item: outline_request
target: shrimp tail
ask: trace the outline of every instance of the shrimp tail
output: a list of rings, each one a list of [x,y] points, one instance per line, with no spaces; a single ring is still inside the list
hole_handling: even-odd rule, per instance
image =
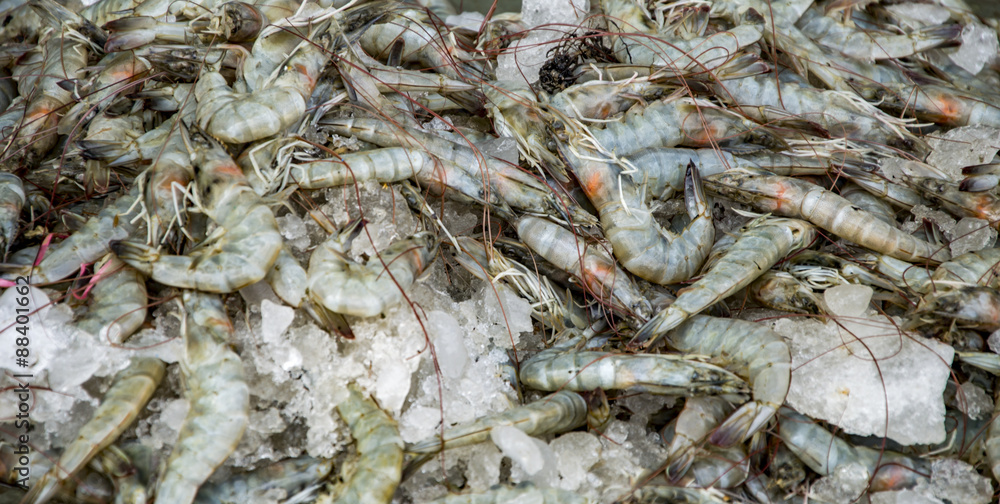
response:
[[[628,344],[629,349],[647,348],[651,346],[664,334],[668,331],[684,322],[690,315],[686,313],[669,307],[667,309],[658,313],[647,321],[635,334],[633,338]]]
[[[965,192],[983,192],[991,190],[997,186],[1000,181],[1000,163],[989,163],[964,167],[961,171],[966,178],[959,184],[959,190]]]
[[[147,276],[151,275],[153,270],[153,264],[159,259],[160,255],[158,251],[153,247],[141,243],[128,241],[117,241],[110,244],[111,250],[121,259]]]
[[[756,432],[775,415],[777,409],[758,401],[752,401],[745,404],[726,419],[709,437],[709,442],[719,447],[726,448],[742,442],[748,434]]]
[[[964,27],[958,23],[952,23],[928,27],[913,33],[914,38],[923,39],[929,41],[936,41],[934,47],[953,47],[961,44],[961,35]]]
[[[695,450],[685,450],[669,460],[664,472],[668,480],[673,484],[677,484],[687,472],[693,463],[695,458]]]

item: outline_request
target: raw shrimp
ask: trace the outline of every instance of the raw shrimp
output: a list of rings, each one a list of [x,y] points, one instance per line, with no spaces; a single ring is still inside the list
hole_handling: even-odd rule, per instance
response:
[[[11,173],[0,173],[0,239],[3,247],[4,257],[9,253],[9,248],[18,232],[18,226],[21,210],[26,201],[26,196],[21,178]]]
[[[375,180],[381,183],[390,183],[412,178],[422,186],[429,187],[440,194],[445,188],[449,188],[481,204],[490,206],[508,217],[512,214],[497,192],[486,189],[481,178],[472,175],[454,162],[438,158],[422,150],[399,147],[393,147],[341,155],[339,161],[319,160],[304,162],[294,162],[289,165],[290,177],[303,189],[314,189],[341,186],[368,180]]]
[[[864,210],[881,220],[895,227],[897,226],[895,215],[895,211],[890,204],[883,199],[871,193],[857,184],[847,183],[840,190],[840,195],[849,201],[855,206]]]
[[[671,395],[728,394],[745,391],[745,383],[735,375],[718,367],[676,355],[644,354],[619,354],[596,351],[569,351],[578,340],[574,340],[541,352],[521,364],[519,376],[522,385],[538,390],[549,391],[562,390],[585,391],[597,389],[625,389]]]
[[[93,263],[111,252],[111,242],[128,238],[138,228],[137,219],[142,211],[137,201],[141,188],[136,184],[127,194],[121,196],[111,205],[103,209],[95,216],[89,219],[83,227],[49,251],[34,269],[29,268],[22,273],[29,275],[33,284],[42,284],[58,281],[80,270],[82,265]]]
[[[996,288],[980,287],[961,287],[932,292],[923,298],[918,308],[909,315],[909,319],[902,327],[906,330],[920,329],[935,332],[941,325],[946,331],[951,327],[969,328],[981,331],[992,332],[1000,329],[1000,293]]]
[[[664,473],[668,480],[675,484],[685,475],[695,459],[695,453],[699,445],[710,433],[733,410],[728,402],[721,398],[715,397],[690,397],[685,399],[684,408],[673,424],[673,437],[669,444]]]
[[[946,289],[954,287],[975,286],[981,286],[996,289],[1000,288],[1000,248],[986,248],[981,250],[969,252],[961,255],[941,264],[931,275],[929,289],[932,285],[934,289]],[[928,291],[913,287],[920,292]]]
[[[749,382],[752,388],[752,400],[739,408],[713,432],[709,439],[715,445],[727,447],[746,440],[765,426],[785,400],[791,381],[791,357],[788,343],[780,335],[760,324],[734,319],[725,319],[698,315],[691,318],[667,336],[668,345],[685,354],[709,355],[713,363],[728,369]]]
[[[484,73],[482,66],[473,55],[456,46],[451,39],[438,33],[424,11],[408,9],[396,12],[384,21],[364,29],[360,37],[359,42],[364,51],[377,58],[389,56],[397,61],[389,61],[389,66],[397,66],[401,63],[417,63],[426,68],[431,68],[451,78],[460,80],[473,79],[481,79]]]
[[[353,473],[346,477],[345,486],[335,502],[347,504],[376,504],[381,503],[388,504],[401,480],[404,444],[400,436],[396,422],[387,414],[370,398],[363,396],[355,385],[350,385],[348,389],[350,396],[345,400],[337,405],[337,410],[342,419],[347,423],[356,444],[358,458]]]
[[[148,302],[145,278],[137,271],[110,253],[104,260],[94,266],[94,270],[102,273],[94,277],[94,287],[90,294],[92,300],[84,316],[73,325],[91,334],[103,336],[111,343],[121,344],[140,328],[145,320]]]
[[[25,97],[26,106],[17,128],[13,133],[3,139],[0,163],[9,172],[13,172],[22,164],[36,166],[57,141],[56,129],[61,109],[71,102],[71,93],[58,85],[60,81],[81,77],[88,58],[87,46],[68,37],[60,37],[56,31],[50,31],[47,41],[40,43],[36,54],[15,67],[13,74],[18,80],[19,95]]]
[[[840,237],[851,241],[874,251],[907,261],[935,264],[951,259],[949,251],[908,235],[863,210],[855,207],[846,199],[821,187],[797,179],[774,175],[767,172],[759,173],[729,171],[706,179],[706,187],[724,197],[753,206],[759,211],[772,212],[779,215],[804,219]]]
[[[108,191],[112,178],[112,169],[108,167],[106,162],[100,159],[95,159],[90,156],[91,151],[82,148],[89,147],[98,149],[105,148],[105,152],[127,145],[143,134],[143,119],[137,114],[127,113],[119,114],[118,105],[112,105],[96,116],[91,122],[88,128],[86,137],[75,144],[81,148],[80,153],[85,160],[84,184],[88,193],[97,192],[104,193]],[[123,106],[128,103],[122,102]]]
[[[185,349],[180,365],[186,389],[184,395],[191,405],[180,430],[177,440],[161,474],[155,494],[156,501],[181,504],[193,502],[199,487],[236,448],[248,423],[249,407],[249,390],[244,380],[242,364],[239,357],[228,345],[234,330],[219,296],[186,290],[183,294],[183,302],[186,315],[183,332]]]
[[[993,414],[984,438],[984,445],[986,454],[986,458],[994,477],[1000,479],[1000,413],[998,405],[1000,405],[1000,400],[994,401],[994,409]],[[990,355],[996,356],[995,353]]]
[[[707,36],[688,39],[676,38],[661,40],[655,37],[656,31],[637,4],[631,0],[603,0],[601,3],[611,31],[612,49],[618,61],[640,65],[652,65],[709,71],[727,62],[746,47],[760,41],[765,20],[755,9],[748,10],[734,28]]]
[[[785,445],[800,459],[820,475],[825,476],[833,474],[838,467],[847,464],[860,464],[866,468],[871,477],[868,491],[875,492],[908,488],[923,480],[927,480],[930,470],[930,465],[926,460],[913,458],[891,451],[855,446],[835,436],[806,417],[787,407],[782,407],[780,413],[781,419],[778,433]]]
[[[626,270],[648,281],[663,285],[686,281],[695,275],[707,256],[715,239],[715,229],[712,219],[711,208],[705,197],[697,169],[692,163],[688,165],[685,177],[685,204],[691,221],[679,235],[664,229],[653,218],[652,210],[647,206],[640,186],[622,174],[622,168],[599,154],[588,149],[570,146],[560,149],[587,196],[598,212],[604,233],[613,248],[614,255]]]
[[[114,381],[90,421],[82,427],[78,436],[66,449],[55,466],[35,483],[24,498],[24,502],[44,503],[54,496],[61,482],[71,478],[97,454],[110,445],[128,428],[141,412],[164,376],[165,372],[165,364],[157,358],[135,358],[127,368],[117,374]]]
[[[82,122],[86,122],[94,113],[99,112],[112,103],[115,96],[132,88],[142,86],[137,81],[144,76],[150,69],[150,64],[144,59],[129,53],[120,53],[107,56],[99,64],[101,71],[82,81],[76,82],[77,88],[73,93],[80,96],[79,101],[71,107],[60,120],[58,131],[60,135],[67,135]]]
[[[460,250],[456,252],[455,258],[461,266],[480,279],[493,283],[502,279],[508,285],[512,287],[531,304],[532,317],[545,325],[558,331],[568,327],[585,328],[588,324],[587,313],[575,303],[568,292],[558,290],[550,281],[546,275],[539,275],[537,271],[507,257],[494,247],[490,246],[490,254],[486,253],[486,245],[469,237],[456,237]]]
[[[772,143],[768,132],[757,123],[706,102],[684,97],[673,96],[642,106],[633,106],[620,121],[608,123],[603,129],[583,127],[578,121],[566,118],[563,122],[568,128],[566,133],[570,142],[594,148],[607,155],[622,156],[626,157],[647,148],[684,146],[697,147],[709,147],[714,143],[758,141]]]
[[[863,61],[904,58],[931,49],[947,45],[958,45],[963,26],[957,23],[933,26],[910,33],[902,34],[865,30],[843,23],[832,17],[824,15],[819,5],[814,5],[803,13],[797,24],[801,32],[823,46],[840,51],[844,55]]]
[[[479,418],[472,422],[448,428],[442,436],[437,434],[415,443],[407,445],[406,451],[415,454],[434,454],[446,449],[481,443],[489,439],[493,427],[512,426],[531,436],[536,437],[570,431],[587,423],[588,402],[578,393],[567,390],[562,390],[534,402],[507,410],[498,414]]]
[[[791,119],[816,123],[832,137],[862,141],[874,147],[889,146],[911,147],[920,151],[930,151],[925,143],[906,129],[907,123],[885,113],[850,93],[805,87],[784,86],[780,89],[773,73],[726,81],[714,86],[715,91],[722,99],[733,103],[734,107],[761,123]]]
[[[762,273],[790,254],[808,246],[816,239],[817,234],[814,227],[806,222],[794,219],[760,217],[744,227],[738,239],[696,283],[680,290],[676,301],[664,310],[658,313],[638,330],[630,345],[648,347],[660,336],[694,315],[723,300],[751,283]]]
[[[650,310],[648,302],[628,275],[618,266],[616,261],[601,246],[589,245],[582,242],[582,238],[559,225],[547,220],[526,215],[516,222],[517,234],[528,247],[558,268],[571,274],[584,289],[599,299],[608,303],[622,312],[640,317],[648,316]]]
[[[156,248],[134,242],[119,242],[113,247],[120,258],[153,279],[166,285],[217,293],[229,293],[254,283],[264,278],[277,258],[283,241],[272,212],[250,187],[241,171],[222,146],[201,132],[194,131],[190,136],[195,164],[200,167],[199,182],[201,190],[205,192],[205,212],[218,226],[215,235],[184,256],[161,254]]]
[[[514,502],[529,502],[533,504],[591,504],[591,500],[569,491],[556,488],[537,488],[532,482],[523,482],[513,488],[504,486],[492,488],[484,493],[473,494],[451,495],[434,500],[429,504],[504,504]]]
[[[805,284],[792,275],[786,272],[767,271],[750,285],[749,290],[755,301],[773,309],[795,313],[819,313],[821,304],[820,298]]]
[[[954,215],[966,216],[989,221],[989,225],[995,229],[1000,229],[1000,198],[989,192],[969,192],[961,191],[957,184],[948,180],[918,177],[911,177],[908,182],[922,192],[927,199],[942,206]]]
[[[316,484],[330,474],[333,468],[333,461],[313,458],[308,455],[273,463],[248,472],[231,475],[224,481],[216,483],[207,483],[199,488],[194,504],[226,504],[256,502],[266,499],[265,495],[280,490],[290,497]]]
[[[544,164],[548,171],[555,177],[562,181],[568,181],[559,158],[548,149],[549,136],[545,126],[547,122],[544,112],[536,101],[536,94],[526,82],[520,80],[515,82],[503,81],[484,86],[488,110],[494,121],[495,128],[502,136],[513,138],[517,141],[518,151],[533,165]]]
[[[288,56],[265,87],[248,94],[235,92],[230,89],[224,77],[217,72],[209,72],[201,76],[195,86],[195,94],[198,100],[197,119],[199,126],[215,137],[229,143],[244,143],[266,138],[290,127],[304,115],[306,104],[319,78],[321,70],[329,58],[328,50],[333,42],[333,35],[328,32],[330,23],[324,23],[314,29],[315,39],[309,38],[302,40]]]
[[[329,127],[336,133],[347,137],[356,136],[361,140],[384,146],[399,146],[424,150],[437,157],[451,161],[468,171],[470,175],[489,181],[491,192],[495,192],[512,208],[538,215],[567,215],[575,222],[586,224],[594,223],[595,219],[585,211],[567,201],[558,199],[550,188],[516,166],[499,159],[484,154],[466,144],[453,142],[413,129],[403,132],[380,120],[359,118],[344,119],[324,118],[319,121],[319,125]]]
[[[310,299],[336,313],[361,317],[368,317],[380,314],[403,300],[403,294],[425,270],[438,251],[436,236],[428,232],[421,232],[408,239],[399,241],[382,251],[365,266],[356,263],[347,256],[351,242],[361,230],[362,221],[356,221],[339,234],[328,239],[314,250],[310,259],[308,270],[309,284],[308,288]]]
[[[995,98],[988,95],[981,95],[969,90],[957,90],[951,87],[933,84],[922,84],[918,86],[912,84],[880,85],[874,98],[880,100],[884,108],[899,113],[912,111],[918,118],[946,126],[980,125],[1000,128],[1000,107]]]

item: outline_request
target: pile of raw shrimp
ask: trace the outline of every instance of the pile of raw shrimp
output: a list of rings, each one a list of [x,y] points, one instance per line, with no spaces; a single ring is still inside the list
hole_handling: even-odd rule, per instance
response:
[[[310,0],[100,0],[86,7],[49,0],[0,1],[0,237],[2,379],[0,464],[3,502],[597,502],[991,502],[1000,472],[1000,422],[991,402],[1000,368],[1000,249],[993,248],[999,221],[1000,60],[996,52],[1000,12],[966,0],[893,1],[849,0],[525,1],[524,12],[461,13],[447,0],[317,2]],[[825,352],[871,367],[877,391],[863,416],[883,423],[865,431],[847,413],[826,415],[801,399],[855,371],[833,367],[808,386],[798,338],[813,331],[840,335]],[[933,360],[901,370],[914,376],[941,375],[928,407],[899,416],[912,396],[889,384],[894,366],[911,349],[935,351]],[[875,321],[895,345],[886,353],[864,324]],[[940,435],[908,433],[909,422],[929,421]]]

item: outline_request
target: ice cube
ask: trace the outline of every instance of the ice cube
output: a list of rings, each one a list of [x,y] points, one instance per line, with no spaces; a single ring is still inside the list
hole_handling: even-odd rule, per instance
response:
[[[810,489],[809,497],[818,501],[836,504],[856,501],[868,487],[871,474],[866,467],[858,463],[850,463],[837,466],[833,474],[819,479]]]
[[[522,5],[522,23],[530,29],[527,35],[498,56],[497,61],[498,65],[496,73],[498,80],[524,81],[530,84],[538,80],[539,70],[550,57],[549,52],[559,40],[564,38],[574,30],[589,13],[589,0],[548,0],[544,1],[525,1]]]
[[[427,328],[431,335],[441,372],[446,378],[457,379],[463,375],[468,362],[468,352],[465,346],[462,329],[454,317],[444,311],[433,311],[428,313],[427,320]]]
[[[562,435],[551,442],[550,445],[557,458],[558,471],[561,477],[559,488],[572,491],[578,489],[585,480],[589,469],[595,465],[601,457],[602,450],[600,441],[594,435],[584,432],[571,432]]]
[[[952,256],[955,257],[970,252],[978,251],[993,246],[997,237],[997,231],[990,225],[989,221],[973,218],[966,217],[959,220],[952,231],[952,240],[949,245],[951,250]]]
[[[978,474],[974,467],[965,462],[955,459],[937,459],[932,462],[930,482],[922,481],[913,489],[946,502],[969,504],[985,504],[993,502],[993,487],[991,479]]]
[[[977,22],[968,22],[963,28],[961,36],[961,45],[953,52],[949,53],[949,58],[957,65],[974,75],[978,74],[982,69],[984,65],[996,58],[1000,47],[996,32],[991,28]]]
[[[524,480],[531,481],[541,487],[551,487],[556,482],[557,464],[555,455],[547,444],[531,437],[515,427],[507,426],[494,428],[491,432],[491,438],[496,446],[522,470],[525,476]]]
[[[871,287],[862,285],[847,284],[836,286],[826,290],[824,294],[824,300],[830,310],[832,315],[848,317],[859,317],[865,314],[874,291]]]
[[[1000,136],[1000,129],[986,126],[977,125],[959,127],[948,131],[940,135],[935,135],[927,141],[933,150],[927,157],[927,163],[942,171],[946,177],[954,181],[961,181],[965,176],[960,172],[966,166],[982,164],[990,162],[997,153],[1000,146],[996,139]]]
[[[941,500],[927,496],[922,493],[912,490],[895,491],[879,492],[871,494],[871,504],[944,504]]]
[[[1000,354],[1000,330],[999,330],[992,333],[989,337],[987,341],[990,350],[996,353]]]
[[[263,341],[273,344],[280,345],[281,341],[280,338],[287,328],[291,325],[295,313],[293,308],[275,303],[265,298],[261,303],[261,336]]]
[[[899,331],[900,321],[881,318],[839,319],[839,323],[799,319],[781,319],[773,322],[775,330],[791,340],[793,374],[787,401],[789,405],[806,415],[838,425],[850,434],[886,436],[902,444],[933,444],[945,440],[943,391],[950,376],[950,367],[954,354],[953,348],[937,341],[920,338]]]
[[[994,404],[992,398],[979,386],[971,382],[965,382],[960,385],[957,392],[954,400],[958,409],[973,420],[984,418],[992,414],[994,410]]]

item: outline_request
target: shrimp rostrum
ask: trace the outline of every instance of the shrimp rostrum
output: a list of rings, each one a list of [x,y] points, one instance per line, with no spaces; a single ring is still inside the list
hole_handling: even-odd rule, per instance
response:
[[[213,236],[183,256],[162,254],[155,248],[139,243],[126,241],[115,244],[113,248],[121,259],[153,279],[166,285],[215,293],[230,293],[263,279],[276,260],[283,242],[273,213],[249,185],[241,170],[218,143],[200,131],[193,131],[190,136],[195,163],[201,169],[197,180],[205,194],[205,214],[218,225]]]

